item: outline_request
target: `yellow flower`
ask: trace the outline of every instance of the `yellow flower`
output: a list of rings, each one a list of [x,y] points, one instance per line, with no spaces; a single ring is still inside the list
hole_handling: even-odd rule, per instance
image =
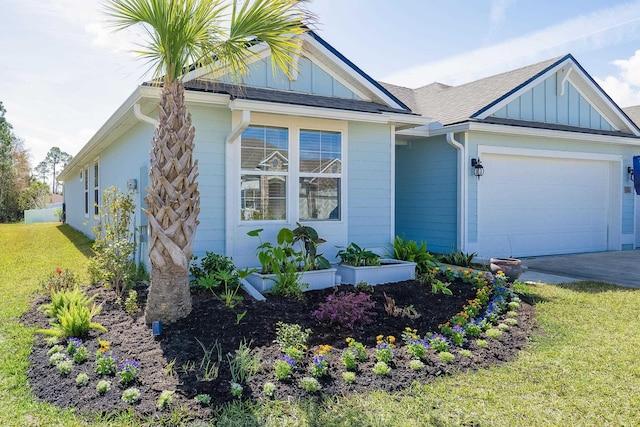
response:
[[[376,338],[376,340],[381,340],[383,339],[383,335],[378,335]]]
[[[396,340],[394,336],[388,336],[387,338],[390,343],[396,342],[394,341]]]
[[[331,348],[331,346],[329,345],[319,345],[318,348],[317,354],[320,355],[324,355],[328,353]]]
[[[98,340],[99,347],[99,351],[102,353],[108,352],[110,348],[110,342],[108,341]]]

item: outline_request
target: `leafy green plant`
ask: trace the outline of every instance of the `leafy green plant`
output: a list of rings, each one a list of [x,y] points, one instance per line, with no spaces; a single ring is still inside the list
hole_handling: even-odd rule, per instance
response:
[[[378,375],[383,376],[389,375],[391,372],[391,368],[388,364],[383,361],[379,361],[374,365],[373,370],[374,374]]]
[[[486,336],[490,338],[496,339],[500,337],[502,333],[502,331],[498,329],[494,328],[491,328],[486,331]]]
[[[118,298],[122,298],[126,290],[133,284],[133,280],[136,274],[136,266],[133,261],[136,245],[134,237],[135,229],[132,221],[136,207],[131,193],[122,193],[113,186],[103,191],[102,204],[98,214],[100,220],[92,230],[95,236],[93,247],[94,255],[91,260],[89,271],[94,280],[104,280],[112,286]]]
[[[73,367],[73,362],[70,360],[66,359],[61,361],[56,365],[56,368],[60,374],[65,375],[67,375],[72,371]]]
[[[317,392],[322,388],[320,384],[316,378],[310,377],[303,377],[301,380],[301,386],[306,392],[311,393]]]
[[[126,385],[134,382],[137,378],[137,376],[141,366],[140,362],[130,359],[126,359],[119,367],[117,373],[120,383]]]
[[[476,345],[481,348],[487,348],[488,346],[488,342],[485,340],[480,339],[476,340]]]
[[[208,382],[215,380],[219,374],[219,368],[222,361],[222,348],[220,343],[216,340],[214,342],[208,349],[201,341],[196,338],[197,341],[203,351],[203,356],[200,363],[200,367],[199,380]]]
[[[107,393],[111,388],[111,382],[107,380],[101,380],[97,383],[96,388],[97,392],[101,395],[103,395]]]
[[[433,294],[442,293],[443,295],[447,295],[449,296],[453,295],[451,290],[449,289],[450,283],[448,282],[443,282],[439,280],[436,280],[436,281],[432,283],[432,292]]]
[[[141,395],[140,391],[136,388],[130,388],[125,390],[124,390],[122,394],[121,400],[129,404],[133,404],[140,400],[141,396]]]
[[[439,358],[446,363],[452,363],[455,359],[455,355],[452,354],[452,353],[445,351],[439,353]]]
[[[71,270],[67,269],[63,270],[58,268],[55,272],[50,274],[47,278],[42,281],[41,284],[42,289],[48,292],[67,290],[71,290],[78,286],[79,281],[77,277]]]
[[[233,308],[244,298],[238,293],[241,287],[241,279],[249,275],[253,270],[248,269],[241,270],[237,270],[231,259],[228,257],[210,252],[206,252],[206,256],[198,263],[198,258],[194,256],[194,261],[190,267],[190,272],[194,278],[192,282],[194,287],[204,290],[208,290],[212,292],[225,303],[226,307]]]
[[[49,358],[49,361],[50,365],[56,366],[67,358],[65,356],[62,352],[55,352],[57,353],[53,353]]]
[[[313,227],[308,226],[304,226],[297,222],[297,226],[293,231],[294,236],[293,243],[300,242],[304,251],[305,270],[314,270],[327,269],[331,267],[330,263],[322,254],[318,254],[317,251],[319,245],[327,241],[321,238]]]
[[[175,394],[175,391],[165,390],[163,390],[158,398],[156,403],[156,407],[160,409],[164,409],[168,407],[172,404],[173,398]]]
[[[246,383],[260,370],[262,363],[260,354],[250,348],[251,342],[247,343],[247,341],[243,339],[240,343],[238,349],[232,354],[227,354],[227,360],[228,360],[231,377],[233,383],[242,384]]]
[[[282,381],[289,379],[291,376],[296,363],[294,359],[286,356],[282,356],[275,361],[273,365],[276,379]]]
[[[237,398],[241,398],[243,391],[243,386],[240,384],[232,381],[230,384],[230,391],[231,395]]]
[[[351,384],[355,382],[356,376],[355,372],[354,372],[346,371],[348,372],[343,372],[342,375],[343,380],[348,384]]]
[[[260,244],[257,249],[258,259],[262,267],[260,273],[265,274],[274,274],[279,271],[282,272],[286,270],[288,265],[294,265],[297,272],[305,263],[305,255],[300,251],[296,251],[293,245],[294,239],[294,231],[288,228],[284,227],[276,234],[276,246],[269,242],[263,242],[260,236],[263,229],[252,230],[247,233],[249,236],[256,237],[260,240]]]
[[[208,394],[199,394],[194,397],[194,400],[201,405],[206,406],[210,404],[211,402],[211,396]]]
[[[129,289],[128,295],[125,301],[125,310],[128,314],[132,315],[138,311],[139,307],[137,303],[137,291],[133,289]]]
[[[93,317],[100,313],[102,307],[94,304],[89,307],[95,297],[89,297],[77,288],[71,291],[65,290],[58,292],[52,292],[52,303],[43,305],[39,309],[43,310],[48,317],[53,317],[52,326],[50,329],[39,329],[36,332],[52,336],[64,338],[69,337],[81,337],[86,336],[90,329],[96,329],[104,332],[106,329],[99,323],[92,322]]]
[[[263,394],[268,397],[273,397],[274,393],[275,393],[276,387],[274,383],[270,382],[265,382],[263,386]]]
[[[416,241],[410,240],[406,240],[398,236],[396,236],[393,243],[393,250],[391,254],[394,259],[416,263],[416,274],[423,274],[437,267],[437,258],[426,250],[426,243],[422,242],[419,246]]]
[[[448,254],[442,254],[438,255],[437,259],[441,262],[446,264],[450,264],[463,267],[471,267],[474,259],[477,254],[475,253],[465,253],[460,251],[452,252]]]
[[[306,344],[311,333],[311,329],[308,328],[303,330],[299,324],[290,324],[279,321],[276,324],[276,339],[273,341],[278,344],[282,351],[286,351],[287,348],[296,348],[301,349],[306,347]]]
[[[362,248],[355,243],[351,242],[345,249],[342,249],[337,252],[337,256],[341,259],[342,264],[353,266],[379,266],[380,262],[379,260],[380,256],[366,249]]]
[[[87,374],[85,373],[79,373],[76,377],[75,382],[78,387],[82,387],[87,385],[89,382],[89,378]]]
[[[96,352],[95,367],[95,372],[101,375],[115,375],[117,368],[116,360],[110,351],[103,351],[99,350]]]
[[[425,365],[421,360],[412,359],[409,363],[409,366],[411,370],[415,371],[419,371],[423,369],[424,369]]]

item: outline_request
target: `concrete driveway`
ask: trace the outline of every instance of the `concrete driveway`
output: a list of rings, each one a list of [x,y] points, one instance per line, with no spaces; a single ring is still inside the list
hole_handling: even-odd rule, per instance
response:
[[[522,262],[527,268],[520,278],[521,281],[529,281],[553,283],[582,280],[589,280],[606,282],[628,287],[640,288],[640,250],[630,250],[626,251],[617,251],[564,255],[523,258]]]

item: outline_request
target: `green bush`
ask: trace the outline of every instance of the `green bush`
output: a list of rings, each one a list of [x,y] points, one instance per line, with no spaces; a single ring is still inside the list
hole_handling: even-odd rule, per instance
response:
[[[40,329],[36,332],[61,338],[80,337],[86,336],[90,329],[96,329],[104,332],[106,329],[98,323],[92,322],[92,318],[101,312],[101,307],[91,303],[96,296],[89,297],[82,291],[75,287],[73,291],[64,290],[59,292],[52,292],[52,303],[43,305],[39,309],[44,311],[47,316],[54,318],[51,329]]]
[[[426,274],[431,270],[437,267],[437,258],[426,250],[426,243],[422,242],[419,247],[417,242],[412,240],[406,240],[398,236],[396,236],[393,243],[393,251],[391,255],[394,259],[416,263],[416,275],[422,275]]]

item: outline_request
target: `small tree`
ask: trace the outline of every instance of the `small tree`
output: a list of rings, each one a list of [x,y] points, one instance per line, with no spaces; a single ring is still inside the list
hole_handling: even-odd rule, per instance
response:
[[[122,193],[113,186],[103,191],[102,207],[99,211],[99,222],[92,230],[95,236],[93,248],[95,254],[90,263],[89,272],[95,281],[106,280],[113,288],[119,300],[132,283],[135,273],[135,265],[133,258],[136,247],[134,240],[135,229],[132,223],[132,218],[135,211],[135,205],[130,193]]]
[[[58,190],[57,172],[61,171],[74,157],[63,151],[61,151],[59,147],[52,147],[47,154],[45,159],[43,162],[49,167],[49,171],[52,175],[52,192],[57,194]]]

